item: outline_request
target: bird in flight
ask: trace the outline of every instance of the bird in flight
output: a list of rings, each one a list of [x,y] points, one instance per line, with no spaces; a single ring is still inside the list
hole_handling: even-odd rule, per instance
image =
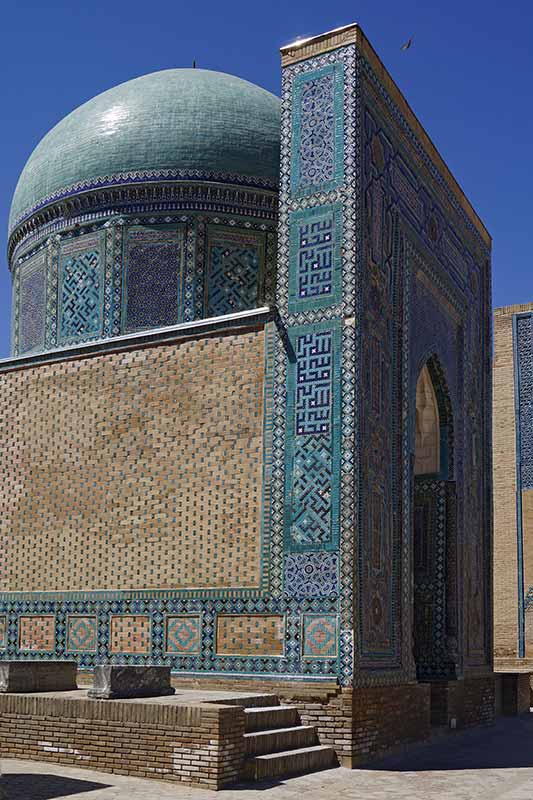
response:
[[[410,49],[413,43],[413,38],[409,38],[409,40],[401,46],[401,50],[404,51],[406,51]]]

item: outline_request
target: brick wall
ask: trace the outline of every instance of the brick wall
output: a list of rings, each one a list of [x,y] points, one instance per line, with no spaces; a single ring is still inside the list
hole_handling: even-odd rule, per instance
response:
[[[219,789],[236,781],[241,773],[244,759],[244,713],[242,707],[205,704],[191,706],[153,705],[147,703],[109,702],[16,695],[0,695],[0,751],[3,757],[47,761],[119,774],[176,781],[189,785],[213,789]]]
[[[430,733],[430,688],[428,684],[414,684],[354,689],[353,696],[353,738],[352,753],[353,765],[362,764],[390,750],[413,742],[422,741],[428,738]]]
[[[495,681],[494,674],[482,677],[468,678],[461,680],[439,682],[431,684],[431,720],[433,725],[450,726],[454,719],[456,728],[465,728],[480,725],[493,724],[495,716]]]

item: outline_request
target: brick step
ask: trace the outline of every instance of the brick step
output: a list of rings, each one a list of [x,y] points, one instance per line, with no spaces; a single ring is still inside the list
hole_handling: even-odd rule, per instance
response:
[[[245,767],[245,780],[259,780],[308,772],[312,772],[337,766],[338,762],[334,748],[323,745],[318,745],[289,751],[255,756],[247,761]]]
[[[246,755],[251,756],[269,754],[312,746],[318,744],[316,729],[314,726],[306,726],[300,725],[300,726],[248,733],[244,734],[245,741]]]
[[[275,707],[280,705],[280,701],[278,696],[273,694],[266,694],[262,695],[254,695],[209,701],[217,704],[241,706],[246,708],[269,707]]]
[[[265,707],[245,708],[245,732],[270,731],[277,728],[284,728],[297,726],[300,721],[298,712],[296,708],[292,706],[286,706],[280,705]]]

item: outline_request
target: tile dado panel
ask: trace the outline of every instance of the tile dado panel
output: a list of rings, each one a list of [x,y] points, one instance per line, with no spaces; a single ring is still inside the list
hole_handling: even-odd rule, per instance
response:
[[[175,590],[192,588],[247,588],[260,587],[264,361],[265,331],[248,331],[35,367],[0,375],[0,490],[3,592],[88,592],[98,590]]]

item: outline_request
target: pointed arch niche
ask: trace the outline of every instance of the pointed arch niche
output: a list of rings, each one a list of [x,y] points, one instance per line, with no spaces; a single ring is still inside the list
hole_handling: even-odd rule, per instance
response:
[[[413,558],[414,580],[413,625],[413,651],[418,681],[435,682],[451,679],[457,675],[458,620],[457,611],[455,516],[456,501],[453,477],[453,416],[448,386],[438,357],[434,354],[430,356],[420,370],[417,380],[412,422],[414,430],[413,477]]]

